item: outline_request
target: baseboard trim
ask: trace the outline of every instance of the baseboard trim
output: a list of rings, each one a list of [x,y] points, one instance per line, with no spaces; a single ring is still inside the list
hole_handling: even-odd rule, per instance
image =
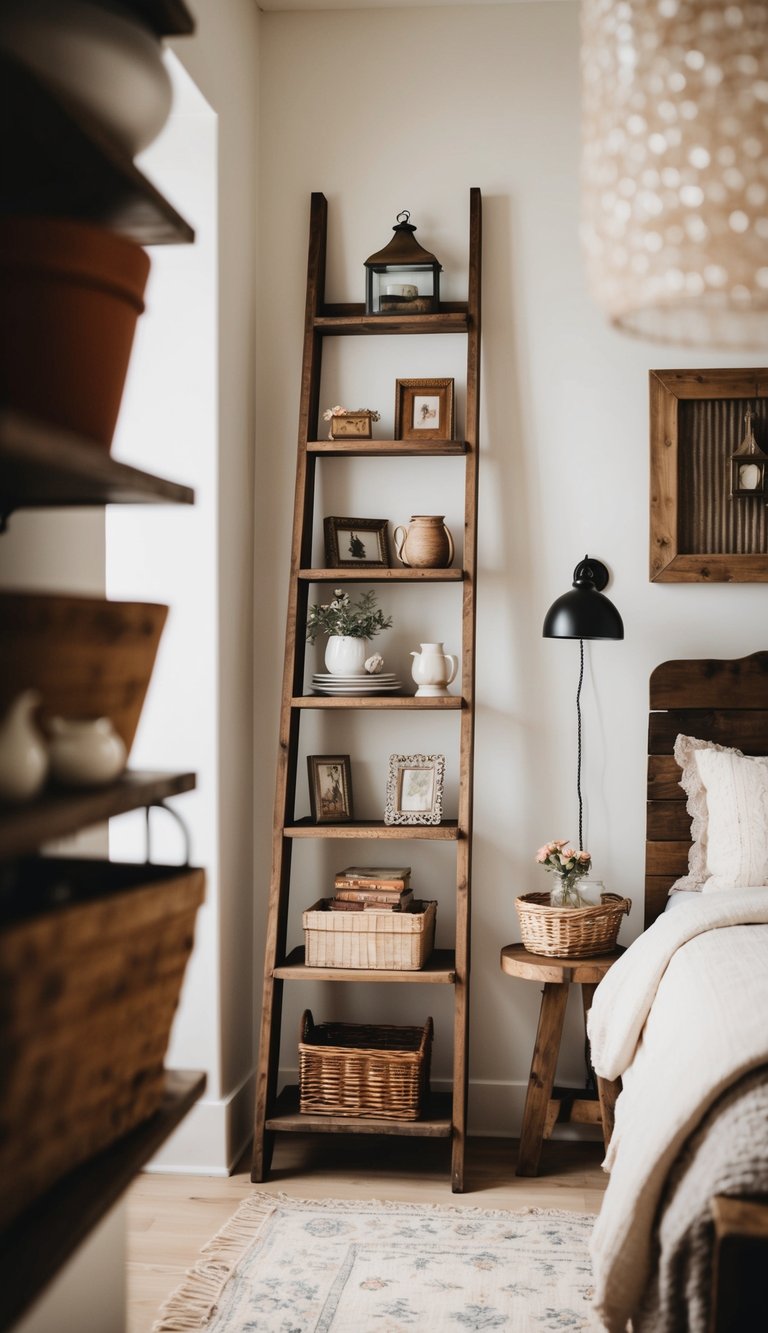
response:
[[[204,1097],[198,1101],[184,1120],[145,1169],[150,1172],[228,1176],[241,1158],[252,1135],[253,1112],[255,1091],[255,1071],[251,1071],[226,1097],[216,1099]]]

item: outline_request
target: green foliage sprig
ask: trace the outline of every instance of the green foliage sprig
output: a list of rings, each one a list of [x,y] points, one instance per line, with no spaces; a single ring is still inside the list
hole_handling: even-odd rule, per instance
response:
[[[351,603],[348,594],[341,589],[334,589],[333,599],[330,603],[311,606],[308,614],[306,638],[313,645],[318,634],[347,636],[358,638],[373,638],[379,631],[389,628],[393,624],[391,616],[385,618],[381,609],[376,607],[376,593],[372,590],[363,593],[356,603]]]

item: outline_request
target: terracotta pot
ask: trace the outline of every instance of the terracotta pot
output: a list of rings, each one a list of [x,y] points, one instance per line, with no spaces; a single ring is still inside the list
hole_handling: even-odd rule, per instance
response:
[[[454,548],[452,537],[445,524],[443,516],[414,515],[407,530],[401,525],[394,529],[394,534],[397,556],[405,566],[420,568],[440,568],[450,566],[453,560]]]
[[[101,228],[67,219],[10,217],[0,218],[0,285],[4,294],[0,307],[0,399],[5,406],[64,427],[109,449],[117,419],[138,316],[144,310],[143,294],[151,262],[141,246]]]

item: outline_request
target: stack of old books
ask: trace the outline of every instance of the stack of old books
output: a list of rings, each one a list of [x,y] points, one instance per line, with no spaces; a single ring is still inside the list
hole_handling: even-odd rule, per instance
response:
[[[411,867],[388,867],[350,866],[336,873],[334,880],[334,896],[329,902],[330,910],[340,912],[363,912],[386,913],[411,911],[413,894],[410,884]]]

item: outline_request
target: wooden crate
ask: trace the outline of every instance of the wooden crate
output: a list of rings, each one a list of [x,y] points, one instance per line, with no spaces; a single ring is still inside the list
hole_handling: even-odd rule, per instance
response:
[[[301,1020],[299,1050],[300,1113],[403,1120],[418,1120],[428,1096],[433,1024],[431,1017],[420,1027],[328,1023],[315,1025],[310,1011],[306,1009]]]
[[[424,966],[434,947],[437,902],[415,900],[411,912],[334,912],[329,909],[330,899],[322,899],[303,913],[306,965],[373,970],[417,970]]]
[[[162,1098],[164,1057],[186,965],[193,943],[195,915],[204,893],[204,873],[196,868],[38,858],[4,868],[0,889],[3,923],[0,932],[0,1067],[3,1072],[3,1096],[0,1105],[0,1228],[51,1184],[155,1112]]]

